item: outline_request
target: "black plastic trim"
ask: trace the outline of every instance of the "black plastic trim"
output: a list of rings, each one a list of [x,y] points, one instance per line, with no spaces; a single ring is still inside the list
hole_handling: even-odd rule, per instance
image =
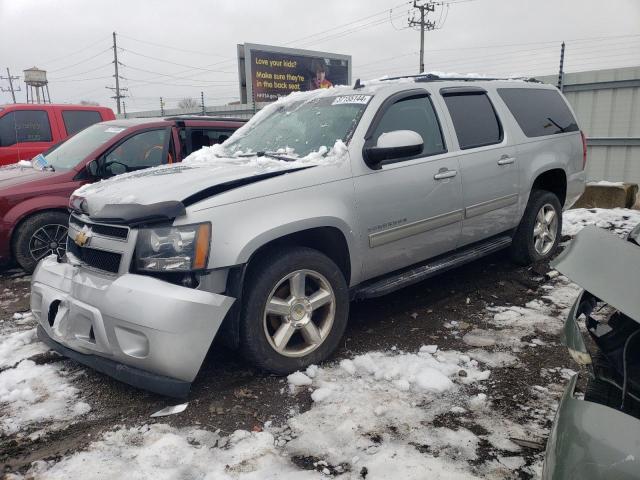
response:
[[[53,350],[64,356],[122,382],[138,388],[169,397],[184,398],[188,396],[192,383],[156,374],[119,363],[112,360],[94,355],[79,353],[62,345],[49,337],[43,327],[39,325],[37,329],[38,338]]]
[[[90,217],[92,221],[119,225],[127,225],[133,227],[172,221],[176,218],[186,214],[185,206],[182,202],[176,201],[166,201],[147,205],[137,204],[107,204],[95,215]]]
[[[483,94],[488,92],[484,88],[475,86],[455,86],[453,87],[447,87],[439,89],[442,96],[452,95],[469,94]]]

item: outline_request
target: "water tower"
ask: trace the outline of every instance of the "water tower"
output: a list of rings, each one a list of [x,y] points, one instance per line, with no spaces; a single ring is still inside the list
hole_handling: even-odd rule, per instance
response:
[[[26,87],[27,103],[51,103],[48,87],[48,82],[46,76],[46,71],[39,69],[36,66],[23,71]],[[35,93],[35,99],[34,96],[34,91]]]

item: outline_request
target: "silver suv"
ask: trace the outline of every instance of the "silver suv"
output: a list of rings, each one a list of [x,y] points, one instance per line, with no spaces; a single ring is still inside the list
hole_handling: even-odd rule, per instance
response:
[[[144,170],[81,188],[72,198],[67,256],[44,258],[33,275],[31,307],[38,320],[40,338],[61,353],[130,384],[171,396],[186,395],[215,336],[221,336],[258,367],[281,375],[327,359],[337,346],[345,329],[351,300],[380,296],[508,246],[518,264],[543,260],[552,255],[560,237],[562,207],[571,205],[584,190],[585,143],[569,105],[555,87],[529,81],[448,79],[427,75],[291,95],[265,108],[223,144],[203,149],[181,164]]]

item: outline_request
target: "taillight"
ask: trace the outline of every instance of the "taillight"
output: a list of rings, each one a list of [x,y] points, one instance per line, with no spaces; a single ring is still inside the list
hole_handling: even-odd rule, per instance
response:
[[[585,135],[584,132],[580,131],[582,140],[583,154],[583,167],[582,165],[583,171],[586,167],[587,157],[587,140]]]

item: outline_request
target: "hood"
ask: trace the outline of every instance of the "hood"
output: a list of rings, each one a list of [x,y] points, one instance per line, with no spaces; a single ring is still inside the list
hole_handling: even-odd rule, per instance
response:
[[[50,173],[36,170],[30,166],[22,166],[18,164],[13,164],[0,168],[0,189],[23,184],[36,180],[40,180]]]
[[[146,169],[142,171],[122,175],[83,187],[75,191],[73,195],[86,198],[85,209],[90,216],[96,216],[106,205],[125,204],[151,205],[171,200],[182,202],[188,205],[228,190],[310,166],[301,167],[297,164],[279,161],[256,162],[243,159],[226,159],[218,165],[207,163],[185,163]]]
[[[553,267],[590,293],[623,313],[640,324],[640,297],[637,290],[640,283],[640,246],[594,226],[589,226],[580,231],[567,247],[552,263]]]

